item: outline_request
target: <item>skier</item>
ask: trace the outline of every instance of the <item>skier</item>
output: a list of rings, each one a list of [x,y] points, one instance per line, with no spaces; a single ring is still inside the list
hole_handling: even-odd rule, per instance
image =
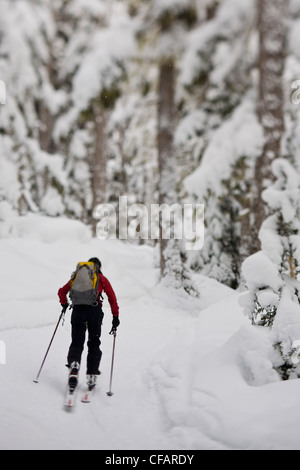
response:
[[[73,309],[71,319],[72,331],[71,335],[72,339],[67,358],[67,366],[70,370],[69,377],[69,388],[74,390],[77,384],[77,378],[80,366],[82,353],[84,348],[86,329],[88,330],[88,340],[87,344],[88,348],[87,361],[87,385],[91,390],[96,384],[96,378],[100,373],[99,369],[102,353],[100,346],[101,327],[104,314],[102,310],[102,300],[101,295],[104,290],[108,298],[113,316],[111,332],[119,326],[119,309],[115,293],[108,279],[104,277],[101,271],[101,263],[99,259],[95,257],[88,260],[96,266],[98,277],[98,295],[96,305],[73,305]],[[67,295],[71,289],[72,278],[65,285],[58,290],[58,296],[64,312],[66,311],[69,305]]]

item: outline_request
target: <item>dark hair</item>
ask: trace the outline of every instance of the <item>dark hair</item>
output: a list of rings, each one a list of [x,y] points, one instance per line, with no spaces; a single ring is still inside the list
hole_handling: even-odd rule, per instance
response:
[[[101,261],[96,257],[92,257],[94,258],[90,258],[89,261],[90,262],[92,262],[97,266],[99,271],[100,271],[101,267]]]

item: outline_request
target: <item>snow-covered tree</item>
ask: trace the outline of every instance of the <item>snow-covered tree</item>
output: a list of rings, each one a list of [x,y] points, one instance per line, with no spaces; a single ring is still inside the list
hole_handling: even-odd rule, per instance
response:
[[[142,203],[149,207],[153,203],[205,203],[205,243],[202,250],[188,253],[188,265],[235,288],[239,285],[241,262],[256,249],[257,199],[266,187],[268,181],[288,179],[289,185],[294,184],[290,174],[300,172],[299,114],[297,106],[283,102],[282,90],[290,91],[290,83],[300,76],[300,58],[298,48],[300,6],[298,0],[291,1],[287,18],[288,3],[280,0],[259,2],[255,0],[110,0],[31,0],[2,0],[0,56],[0,76],[7,84],[7,104],[0,107],[0,214],[2,235],[10,233],[11,227],[5,223],[13,213],[24,214],[29,211],[39,211],[52,217],[63,214],[90,224],[94,208],[101,202],[111,202],[117,206],[119,195],[128,195],[128,203]],[[260,197],[266,214],[276,211],[263,224],[264,229],[280,235],[274,253],[279,259],[274,261],[280,272],[298,276],[298,255],[295,246],[297,217],[290,221],[267,200]],[[168,245],[162,241],[162,271],[185,279],[186,257],[179,240]],[[291,169],[278,165],[273,178],[269,163],[280,155],[288,159]],[[280,192],[288,191],[281,181]],[[279,28],[271,28],[275,21]],[[153,240],[141,241],[154,244]]]
[[[2,221],[8,220],[13,213],[23,214],[29,211],[42,210],[49,215],[58,215],[64,212],[62,193],[66,178],[63,168],[63,157],[59,155],[53,145],[52,132],[55,117],[66,100],[64,92],[55,88],[53,77],[54,60],[52,54],[52,46],[56,30],[54,20],[49,10],[49,2],[18,1],[14,2],[3,0],[1,4],[0,28],[1,32],[0,53],[0,78],[6,82],[7,98],[6,105],[1,107],[1,124],[0,147],[1,158],[0,209]],[[9,222],[6,226],[10,231]]]
[[[191,266],[233,287],[238,287],[240,279],[240,264],[249,253],[251,239],[250,226],[252,192],[255,161],[261,152],[263,143],[262,130],[258,120],[256,107],[257,95],[257,81],[255,73],[257,57],[256,30],[256,1],[230,1],[217,4],[210,16],[203,19],[189,36],[184,54],[180,63],[179,88],[182,118],[176,132],[176,140],[182,149],[189,149],[189,175],[185,177],[182,189],[182,197],[186,197],[205,204],[205,247],[198,253],[192,253],[190,257]]]
[[[280,274],[285,274],[292,278],[296,279],[299,273],[300,249],[299,234],[300,236],[300,180],[299,175],[295,170],[291,163],[286,159],[281,158],[274,161],[272,167],[276,180],[274,184],[264,191],[263,198],[272,213],[263,224],[260,232],[260,236],[262,248],[276,265]]]
[[[177,164],[174,143],[174,136],[176,120],[176,103],[177,59],[182,54],[185,42],[185,34],[188,29],[193,27],[197,21],[198,14],[195,0],[173,1],[166,0],[162,1],[154,0],[149,6],[145,13],[146,37],[153,38],[154,52],[153,58],[157,63],[158,70],[157,101],[157,148],[159,179],[158,186],[158,201],[161,207],[166,203],[169,207],[178,202],[177,191],[178,178],[177,173]],[[180,271],[185,272],[184,259],[181,253],[180,241],[174,239],[171,230],[171,239],[167,240],[164,236],[163,220],[161,216],[160,221],[160,236],[159,240],[160,252],[160,271],[161,277],[175,277],[178,283],[178,265],[182,264]],[[178,259],[176,263],[170,262],[174,257]],[[189,278],[182,273],[181,277]]]
[[[293,345],[295,341],[300,339],[300,283],[297,279],[299,273],[300,251],[300,205],[300,178],[288,160],[283,158],[274,160],[272,167],[276,180],[274,184],[264,191],[262,197],[272,213],[263,223],[259,234],[261,242],[262,250],[246,259],[243,265],[243,273],[249,293],[246,297],[245,313],[251,318],[252,324],[271,327],[271,340],[275,350],[274,359],[274,367],[284,379],[292,378],[300,374],[300,368],[292,360],[294,349]]]
[[[284,107],[283,74],[285,66],[287,39],[287,18],[289,1],[283,0],[258,0],[258,7],[259,54],[259,78],[258,113],[263,130],[265,142],[262,153],[256,162],[255,171],[255,192],[254,196],[255,204],[254,212],[255,216],[254,227],[254,232],[256,235],[256,247],[254,242],[254,248],[259,249],[258,232],[267,214],[265,204],[262,198],[262,193],[272,180],[271,163],[274,159],[281,157],[281,148],[284,129]]]
[[[64,4],[64,20],[61,26],[65,35],[64,58],[65,62],[61,72],[63,82],[70,82],[70,97],[68,106],[60,117],[55,130],[56,139],[61,144],[66,141],[67,164],[68,172],[75,187],[66,194],[66,204],[72,214],[91,221],[92,212],[98,205],[108,201],[108,166],[109,148],[107,140],[108,132],[108,119],[120,94],[121,81],[125,78],[126,71],[125,62],[133,53],[134,45],[132,33],[129,25],[125,6],[120,2],[83,2],[79,0],[73,0]],[[72,34],[75,26],[77,34]]]

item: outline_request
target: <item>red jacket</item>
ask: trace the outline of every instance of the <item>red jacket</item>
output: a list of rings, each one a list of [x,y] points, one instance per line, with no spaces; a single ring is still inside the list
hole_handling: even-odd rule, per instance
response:
[[[101,273],[98,274],[99,278],[98,288],[99,296],[99,301],[102,306],[100,299],[100,294],[104,291],[108,298],[113,316],[119,316],[119,309],[116,296],[114,291],[110,283],[106,277]],[[60,302],[63,305],[67,303],[67,295],[70,290],[71,286],[71,280],[69,280],[67,284],[66,284],[58,290],[58,294]]]

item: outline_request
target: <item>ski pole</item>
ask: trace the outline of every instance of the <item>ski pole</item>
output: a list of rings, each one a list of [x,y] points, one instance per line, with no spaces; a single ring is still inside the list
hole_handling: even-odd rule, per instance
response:
[[[64,316],[65,312],[66,311],[62,310],[58,321],[53,334],[50,342],[45,355],[38,373],[36,379],[33,381],[36,383],[38,383],[38,379],[39,377],[43,367],[48,354],[54,338],[59,325],[61,320]]]
[[[114,336],[113,342],[113,346],[112,357],[111,365],[110,382],[109,390],[107,393],[108,396],[112,396],[113,394],[111,390],[112,386],[112,378],[113,374],[114,358],[115,350],[116,332],[116,328],[111,328],[113,329],[109,332]]]

